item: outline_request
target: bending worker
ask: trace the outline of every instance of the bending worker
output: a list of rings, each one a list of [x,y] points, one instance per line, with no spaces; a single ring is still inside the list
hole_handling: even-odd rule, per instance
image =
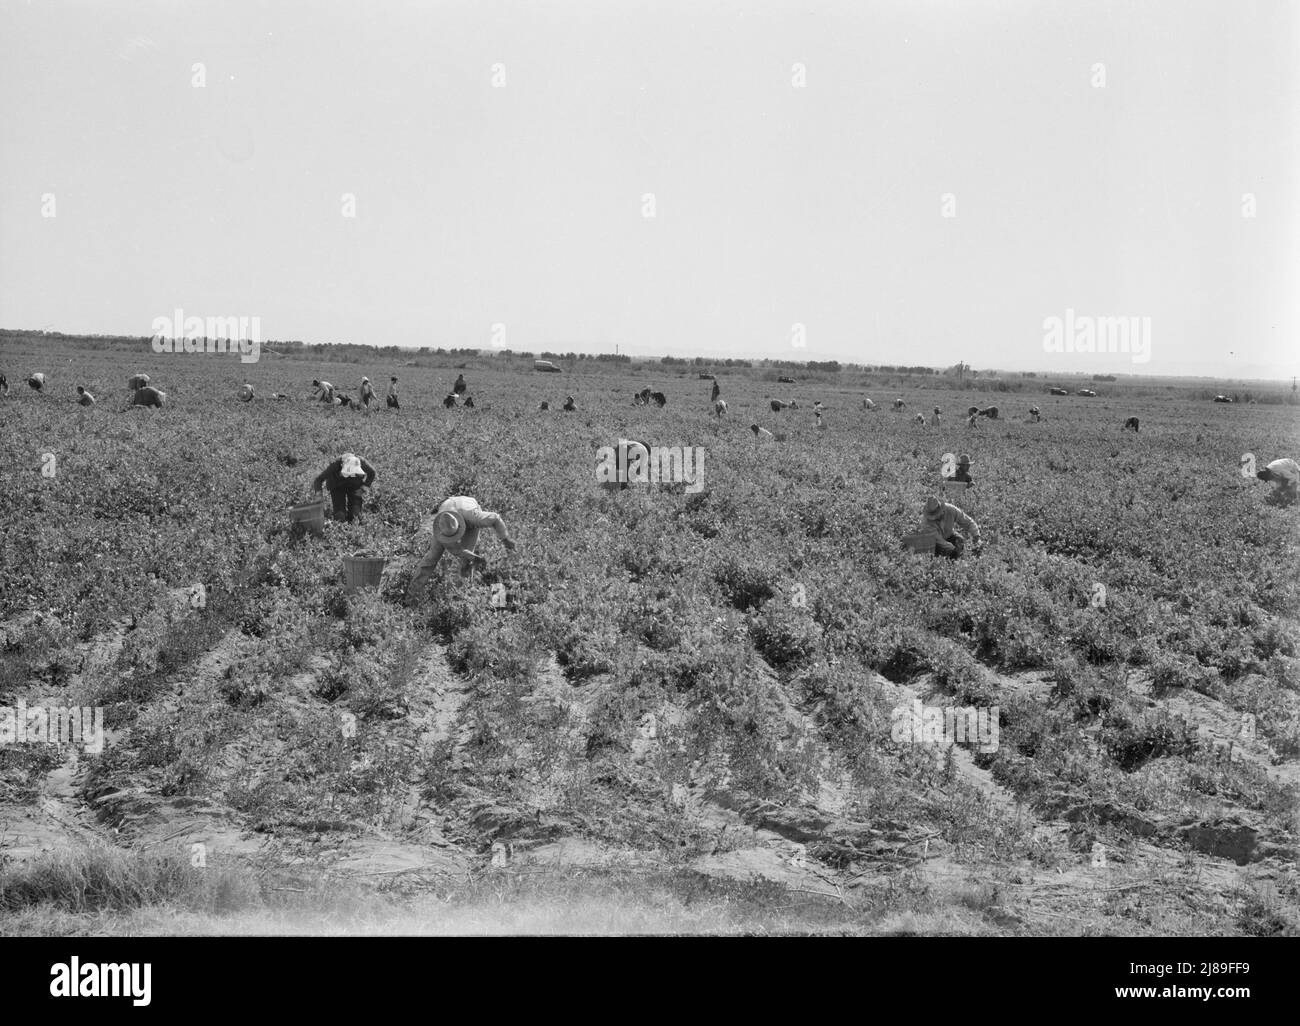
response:
[[[508,550],[515,550],[516,544],[509,536],[508,529],[498,513],[483,510],[475,498],[464,496],[453,496],[441,504],[434,519],[432,542],[420,561],[407,590],[408,597],[420,597],[443,553],[447,552],[459,560],[461,576],[467,576],[472,568],[486,566],[486,560],[476,552],[480,528],[490,527]]]
[[[363,510],[363,488],[371,485],[376,478],[376,471],[367,461],[350,452],[345,452],[314,479],[312,487],[314,493],[320,493],[323,486],[329,486],[334,520],[359,521]]]
[[[1264,469],[1257,472],[1256,476],[1260,481],[1275,483],[1275,494],[1282,503],[1291,503],[1300,498],[1300,465],[1292,458],[1282,458],[1271,461]]]
[[[918,533],[931,536],[934,541],[934,555],[944,555],[955,560],[964,552],[966,538],[955,529],[960,526],[975,547],[981,544],[980,530],[976,522],[958,507],[932,496],[927,500],[923,513],[923,521]]]

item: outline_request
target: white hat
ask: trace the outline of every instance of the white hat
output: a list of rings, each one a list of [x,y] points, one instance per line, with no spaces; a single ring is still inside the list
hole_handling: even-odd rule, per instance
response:
[[[437,540],[444,544],[453,543],[460,540],[464,535],[466,528],[465,520],[452,511],[439,511],[434,520],[434,533]]]
[[[360,459],[355,455],[351,453],[345,453],[341,455],[342,467],[339,475],[345,477],[351,477],[364,476],[364,471],[362,468]]]

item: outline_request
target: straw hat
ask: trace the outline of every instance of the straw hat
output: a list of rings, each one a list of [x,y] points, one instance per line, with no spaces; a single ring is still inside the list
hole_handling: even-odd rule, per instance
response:
[[[343,453],[340,458],[342,462],[342,466],[340,472],[340,476],[347,477],[353,477],[364,476],[364,471],[361,465],[360,459],[353,453]]]
[[[434,519],[434,534],[437,541],[443,544],[458,542],[465,534],[466,527],[465,520],[452,511],[440,511]]]
[[[927,520],[936,520],[942,517],[944,504],[941,500],[934,496],[930,496],[926,501],[924,509],[924,515]]]

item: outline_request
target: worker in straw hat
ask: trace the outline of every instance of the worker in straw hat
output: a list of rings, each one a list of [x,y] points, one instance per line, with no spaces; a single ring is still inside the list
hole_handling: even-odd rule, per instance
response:
[[[952,480],[972,485],[973,481],[971,476],[970,469],[972,461],[970,456],[966,453],[959,454],[956,468],[953,474],[948,480]]]
[[[332,501],[332,511],[335,519],[350,522],[360,519],[363,507],[363,488],[371,485],[376,477],[376,471],[368,462],[350,452],[344,452],[313,480],[312,491],[319,494],[324,486],[328,486]]]
[[[369,408],[372,402],[376,397],[375,391],[368,377],[363,376],[361,380],[360,389],[360,399],[364,406]]]
[[[483,510],[475,498],[467,496],[452,496],[440,505],[432,523],[432,541],[419,563],[407,590],[408,597],[419,597],[445,551],[459,560],[461,576],[467,576],[472,568],[486,566],[486,560],[476,552],[480,528],[490,527],[507,549],[513,551],[516,547],[502,518],[495,512]]]
[[[933,554],[946,556],[955,559],[962,555],[965,548],[966,538],[955,530],[959,525],[977,549],[981,544],[980,529],[976,522],[957,506],[944,502],[933,495],[927,499],[923,512],[923,520],[917,534],[933,541]]]

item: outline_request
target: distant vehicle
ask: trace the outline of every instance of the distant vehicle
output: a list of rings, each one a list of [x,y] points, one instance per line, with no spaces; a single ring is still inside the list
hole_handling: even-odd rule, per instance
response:
[[[561,372],[561,368],[550,361],[544,360],[534,360],[534,367],[535,371],[548,372]]]
[[[1220,394],[1213,397],[1213,402],[1218,403],[1234,403],[1234,398]]]
[[[1095,391],[1088,389],[1079,389],[1076,394],[1080,396],[1089,397],[1096,397],[1097,393]]]
[[[782,377],[778,377],[778,383],[783,383],[792,384],[797,383],[795,379],[790,377],[780,376]]]
[[[1067,389],[1056,387],[1051,387],[1049,391],[1051,395],[1058,396],[1065,396],[1069,394]]]

